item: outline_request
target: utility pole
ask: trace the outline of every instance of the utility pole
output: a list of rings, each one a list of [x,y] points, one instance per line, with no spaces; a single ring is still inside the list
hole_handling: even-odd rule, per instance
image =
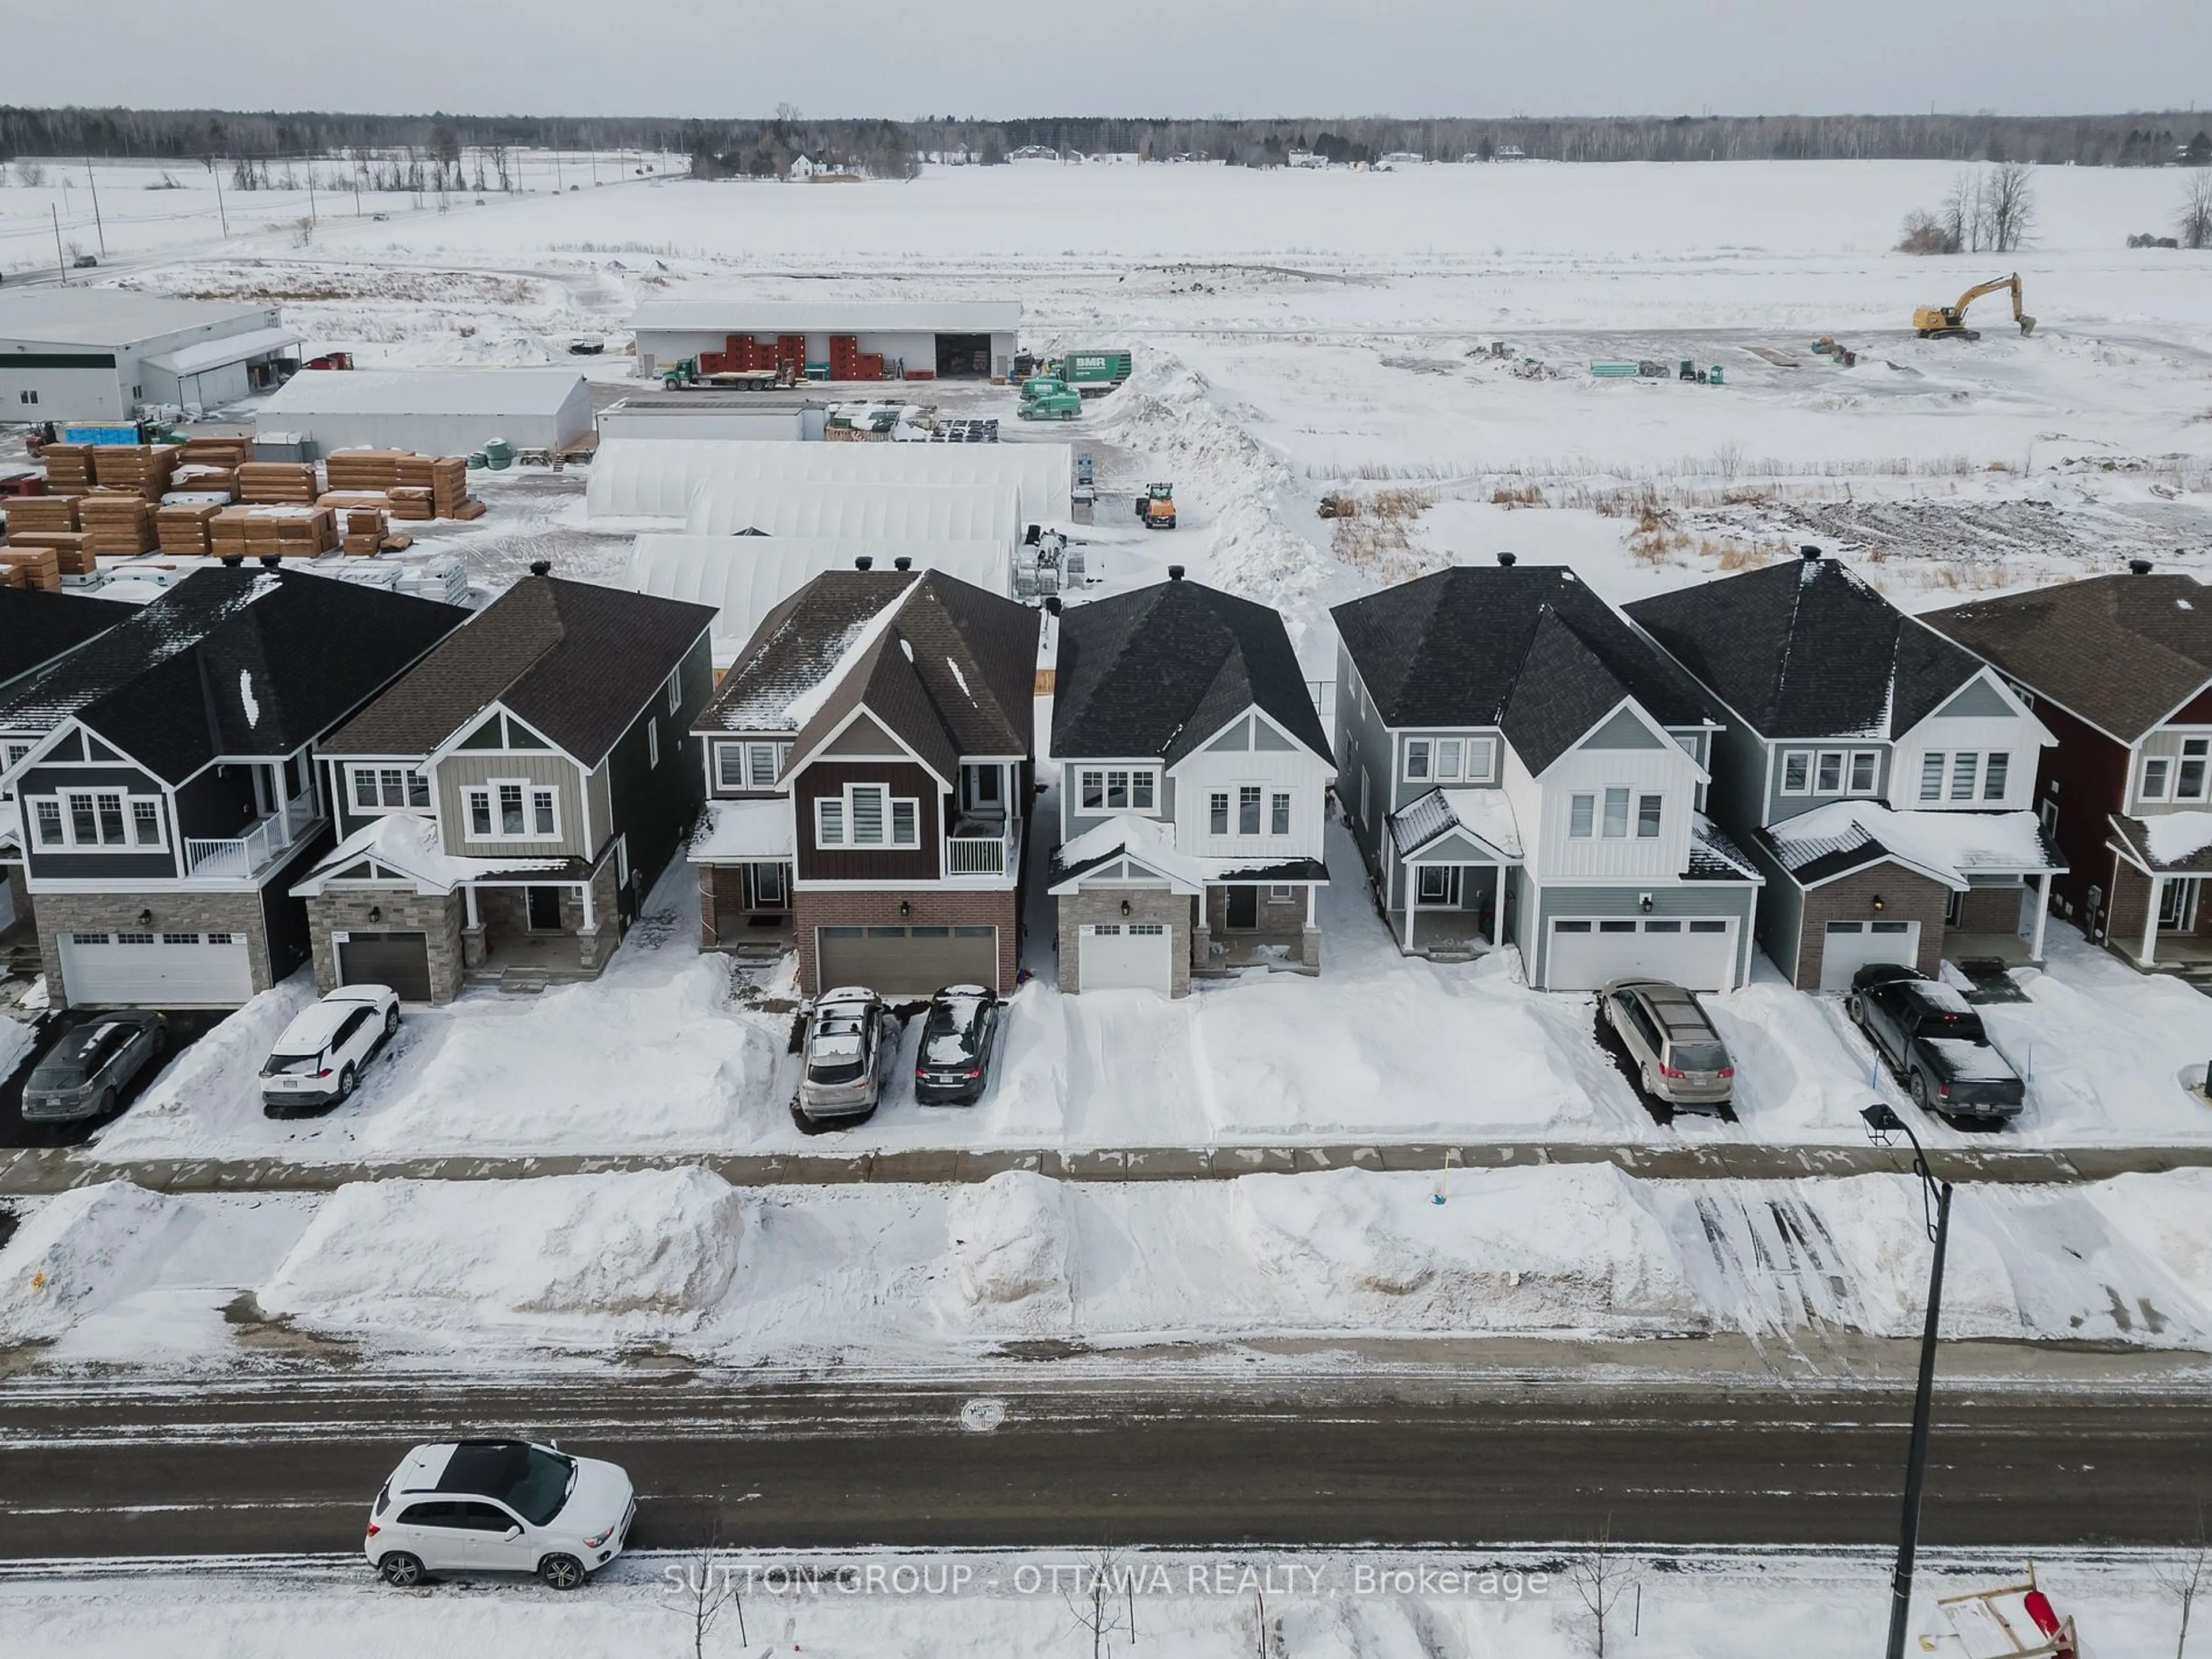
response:
[[[226,240],[228,235],[227,214],[224,207],[221,179],[220,157],[216,164],[211,170],[214,176],[217,198],[219,218],[222,225],[222,234]]]
[[[554,149],[553,155],[556,174],[556,193],[563,193],[564,188],[561,167],[560,153],[557,147]]]
[[[313,165],[313,154],[310,152],[308,161],[307,180],[310,200],[310,219],[311,226],[318,217],[315,191]]]
[[[101,258],[106,259],[107,253],[104,239],[104,228],[97,196],[96,180],[91,159],[88,155],[86,161],[88,185],[91,191]]]
[[[58,207],[50,202],[50,215],[52,216],[57,249],[58,270],[62,285],[67,285],[69,280],[67,261],[64,254],[59,229]]]

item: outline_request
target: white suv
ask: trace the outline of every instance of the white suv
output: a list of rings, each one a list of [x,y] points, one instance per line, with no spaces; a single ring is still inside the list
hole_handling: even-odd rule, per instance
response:
[[[398,1030],[400,1021],[396,993],[381,985],[350,985],[337,988],[297,1015],[275,1044],[260,1073],[264,1115],[274,1117],[342,1103],[350,1097],[368,1062]]]
[[[533,1572],[552,1589],[571,1590],[621,1552],[636,1511],[634,1491],[625,1471],[610,1462],[568,1456],[554,1446],[510,1439],[471,1439],[418,1447],[407,1455],[378,1495],[367,1530],[363,1553],[386,1582],[400,1589],[416,1586],[434,1572]]]

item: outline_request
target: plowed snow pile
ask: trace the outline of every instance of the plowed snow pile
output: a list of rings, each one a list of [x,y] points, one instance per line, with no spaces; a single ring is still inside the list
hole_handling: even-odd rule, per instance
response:
[[[349,1184],[334,1194],[258,1297],[262,1310],[319,1328],[381,1329],[429,1338],[442,1328],[480,1338],[489,1327],[513,1326],[538,1335],[586,1327],[594,1338],[645,1336],[693,1329],[720,1304],[738,1266],[745,1200],[717,1175],[692,1169],[492,1182],[388,1181]]]
[[[112,1182],[67,1190],[34,1209],[0,1253],[0,1342],[52,1338],[112,1299],[130,1291],[156,1257],[161,1238],[175,1213],[173,1200],[125,1182]]]
[[[1073,1322],[1073,1268],[1070,1250],[1070,1218],[1066,1184],[1029,1171],[1005,1171],[980,1184],[955,1190],[947,1208],[947,1237],[951,1282],[969,1318],[993,1329],[1013,1327],[1030,1334],[1067,1330]]]

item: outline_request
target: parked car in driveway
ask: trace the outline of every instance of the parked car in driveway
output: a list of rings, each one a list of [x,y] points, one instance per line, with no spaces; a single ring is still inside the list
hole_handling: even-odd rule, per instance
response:
[[[276,1042],[260,1073],[264,1115],[276,1117],[338,1103],[351,1097],[367,1065],[398,1030],[400,1022],[396,993],[380,984],[342,986],[297,1016]]]
[[[1684,1110],[1722,1110],[1732,1103],[1734,1067],[1727,1048],[1693,994],[1672,982],[1648,979],[1626,979],[1611,981],[1600,993],[1599,1006],[1607,1023],[1628,1049],[1645,1093]]]
[[[21,1115],[26,1123],[76,1121],[107,1115],[114,1110],[123,1089],[167,1047],[167,1024],[165,1016],[153,1011],[131,1010],[102,1014],[70,1028],[33,1068],[22,1091]]]
[[[410,1452],[378,1493],[366,1530],[364,1554],[388,1584],[410,1589],[435,1572],[533,1573],[555,1589],[571,1590],[621,1553],[635,1514],[635,1490],[625,1471],[612,1462],[568,1455],[555,1443],[487,1438],[419,1446]]]
[[[857,1121],[873,1113],[895,1064],[899,1023],[877,993],[866,988],[848,987],[830,989],[816,1001],[805,1041],[805,1067],[794,1109],[810,1123]]]
[[[1006,1005],[986,987],[965,983],[943,988],[932,999],[917,1048],[914,1088],[917,1102],[926,1104],[974,1104],[986,1089]]]
[[[1847,1001],[1847,1012],[1887,1063],[1903,1078],[1914,1103],[1923,1110],[1951,1115],[2001,1121],[2017,1116],[2024,1105],[2024,1085],[2008,1060],[1990,1042],[1978,1014],[1959,991],[1905,966],[1881,963],[1863,966],[1855,976]]]

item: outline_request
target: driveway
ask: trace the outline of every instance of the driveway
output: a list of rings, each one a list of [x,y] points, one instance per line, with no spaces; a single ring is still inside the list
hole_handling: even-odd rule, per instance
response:
[[[36,1063],[69,1029],[100,1017],[98,1011],[73,1011],[42,1017],[37,1026],[37,1041],[21,1064],[0,1086],[0,1147],[11,1148],[82,1145],[107,1120],[95,1119],[69,1124],[25,1124],[21,1112],[23,1088]],[[160,1065],[143,1068],[121,1092],[116,1117],[126,1111],[163,1069],[224,1017],[223,1011],[194,1010],[169,1012],[169,1044]]]

